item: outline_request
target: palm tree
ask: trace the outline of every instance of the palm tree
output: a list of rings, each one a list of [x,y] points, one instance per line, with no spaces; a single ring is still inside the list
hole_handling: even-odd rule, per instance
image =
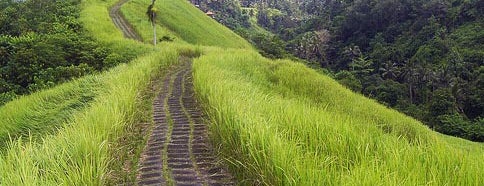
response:
[[[414,103],[414,85],[418,82],[418,78],[419,74],[415,68],[413,62],[408,62],[408,60],[405,64],[405,65],[403,68],[403,76],[408,85],[409,91],[409,96],[411,105],[412,104]]]
[[[391,61],[386,61],[388,62],[384,64],[382,68],[381,66],[379,69],[382,73],[382,76],[383,78],[394,79],[392,80],[396,79],[397,75],[398,73],[399,75],[399,70],[396,63],[392,63]]]
[[[152,0],[152,3],[150,4],[146,13],[153,28],[153,34],[154,32],[153,38],[154,36],[153,43],[156,47],[157,42],[156,35],[156,27],[155,23],[157,14],[157,10],[154,6],[154,4],[156,0]]]
[[[359,57],[354,59],[353,60],[351,64],[349,64],[349,66],[353,73],[354,73],[360,77],[361,77],[368,74],[372,72],[373,70],[371,66],[373,65],[373,61],[362,56]]]

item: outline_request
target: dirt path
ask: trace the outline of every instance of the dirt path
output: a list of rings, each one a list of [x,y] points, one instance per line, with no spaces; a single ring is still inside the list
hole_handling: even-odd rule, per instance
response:
[[[185,62],[176,69],[171,71],[163,81],[162,90],[153,103],[153,110],[154,126],[152,130],[148,141],[141,155],[137,179],[138,185],[175,185],[179,186],[218,185],[235,185],[233,177],[220,165],[218,160],[213,155],[212,149],[208,141],[207,128],[202,119],[202,113],[197,105],[194,95],[191,73],[191,63],[188,58],[181,58]],[[120,12],[121,6],[129,0],[120,0],[117,4],[112,7],[110,11],[110,15],[114,24],[122,31],[125,37],[141,41],[141,37],[137,34],[129,23],[124,18]]]
[[[129,23],[123,16],[120,11],[121,6],[129,0],[121,0],[117,3],[111,8],[109,13],[112,20],[116,27],[121,30],[126,38],[134,39],[135,40],[142,41],[142,38],[140,37]]]
[[[138,178],[138,185],[234,185],[233,179],[218,162],[213,155],[210,144],[208,143],[207,126],[203,124],[202,115],[193,94],[194,94],[191,73],[191,62],[185,61],[178,69],[174,70],[166,76],[161,92],[154,102],[154,117],[155,125],[149,140],[141,157]]]

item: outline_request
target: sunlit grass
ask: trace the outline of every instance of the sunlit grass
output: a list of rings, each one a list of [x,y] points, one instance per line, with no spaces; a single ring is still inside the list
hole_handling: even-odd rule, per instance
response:
[[[179,53],[187,54],[195,50],[191,47],[171,44],[163,48],[155,48],[147,45],[124,39],[111,22],[107,10],[114,1],[91,1],[83,1],[83,10],[81,14],[81,19],[88,31],[93,34],[94,38],[108,45],[117,52],[130,57],[145,54],[129,64],[122,64],[104,73],[92,76],[88,76],[76,81],[34,94],[9,103],[0,109],[0,115],[5,116],[0,123],[4,124],[0,132],[0,136],[3,140],[7,136],[26,136],[22,138],[13,138],[13,142],[7,143],[0,159],[0,185],[103,185],[112,181],[112,168],[120,167],[125,162],[117,162],[122,158],[114,156],[130,153],[129,151],[139,149],[136,144],[129,147],[134,149],[124,149],[126,144],[119,144],[128,134],[128,129],[143,118],[138,110],[142,98],[147,98],[141,95],[149,86],[153,77],[163,72],[164,69],[178,62]],[[136,154],[130,157],[134,159],[140,158]],[[122,148],[123,153],[114,148]],[[131,178],[119,178],[124,181]]]
[[[144,42],[151,44],[153,43],[153,29],[149,20],[146,14],[147,8],[150,2],[151,1],[145,1],[133,0],[128,2],[122,6],[121,11],[126,19],[132,24],[135,29],[142,37]],[[165,44],[162,42],[174,42],[187,43],[176,33],[171,31],[164,26],[160,24],[156,24],[156,29],[158,44]],[[165,14],[160,11],[158,16],[162,16]],[[171,39],[173,41],[167,41]]]
[[[109,149],[113,142],[123,134],[124,127],[135,120],[135,105],[139,92],[147,87],[153,74],[177,62],[178,52],[175,46],[143,57],[127,65],[121,65],[113,69],[103,76],[106,80],[104,92],[96,98],[91,107],[84,112],[74,115],[72,121],[64,129],[53,135],[45,137],[43,143],[38,144],[20,140],[10,146],[6,155],[0,161],[0,171],[1,183],[5,185],[21,185],[35,183],[42,185],[102,185],[108,172],[108,166],[110,159]]]
[[[169,30],[174,33],[183,40],[191,44],[207,46],[214,46],[232,48],[253,48],[250,44],[241,37],[236,34],[229,29],[216,22],[216,21],[209,17],[185,0],[159,0],[155,2],[158,9],[157,23],[162,25]],[[141,7],[148,7],[150,1],[134,0],[139,3],[139,11],[147,12],[146,10],[142,10]],[[127,5],[128,7],[135,4],[133,2]]]
[[[88,105],[101,89],[101,79],[97,76],[86,76],[86,77],[63,84],[51,89],[31,94],[31,95],[21,97],[1,107],[0,108],[0,150],[3,150],[8,142],[22,136],[28,136],[30,135],[36,139],[44,134],[56,131],[58,128],[62,128],[63,124],[69,120],[70,116],[80,111]]]
[[[246,51],[225,51],[221,50],[202,57],[194,63],[194,77],[196,89],[205,104],[213,122],[211,129],[213,141],[221,145],[223,155],[231,164],[231,169],[244,184],[285,185],[455,185],[479,185],[482,181],[484,164],[481,160],[484,156],[483,145],[463,140],[458,142],[443,137],[427,128],[416,120],[384,107],[376,102],[351,92],[340,85],[333,80],[292,61],[273,61],[263,58],[254,52]],[[465,144],[465,148],[458,147],[458,143]]]
[[[80,19],[84,26],[87,31],[94,36],[94,38],[108,46],[115,51],[120,54],[127,57],[133,58],[139,55],[150,51],[151,47],[148,45],[143,44],[136,41],[135,40],[125,39],[121,31],[116,28],[109,15],[109,8],[118,0],[86,0],[82,2],[82,9]]]

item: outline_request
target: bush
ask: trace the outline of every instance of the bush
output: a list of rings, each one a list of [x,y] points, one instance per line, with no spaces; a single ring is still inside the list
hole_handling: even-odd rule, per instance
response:
[[[15,93],[11,92],[6,92],[4,93],[0,93],[0,107],[6,103],[12,100],[16,97],[18,96]]]
[[[361,83],[351,72],[344,70],[335,74],[335,79],[340,83],[350,89],[356,92],[361,92],[362,88],[362,84]]]
[[[480,142],[484,142],[484,119],[480,118],[473,122],[469,120],[458,114],[453,114],[451,115],[442,115],[437,118],[439,123],[435,126],[435,130],[442,133],[458,137],[462,137],[471,140]]]

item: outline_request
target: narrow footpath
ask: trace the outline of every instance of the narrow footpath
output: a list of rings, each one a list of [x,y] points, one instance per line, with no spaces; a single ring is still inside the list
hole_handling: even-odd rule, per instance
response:
[[[121,30],[126,38],[133,39],[138,41],[142,41],[142,39],[129,23],[123,16],[120,11],[121,6],[129,0],[121,0],[115,4],[110,10],[109,14],[113,22],[117,28]]]
[[[192,77],[191,62],[189,58],[181,57],[182,63],[176,69],[169,72],[163,81],[161,91],[153,103],[153,112],[154,125],[147,143],[140,157],[137,179],[138,185],[169,185],[184,186],[235,185],[234,179],[215,156],[209,143],[208,138],[207,127],[203,122],[202,113],[195,98],[193,87]],[[110,15],[114,24],[121,30],[126,38],[142,41],[141,37],[135,32],[133,28],[125,19],[120,12],[121,6],[129,0],[120,0],[117,4],[112,7],[110,11]]]
[[[191,62],[187,61],[175,70],[169,73],[163,81],[162,91],[156,99],[154,103],[154,117],[155,125],[149,140],[141,158],[138,179],[138,185],[177,185],[181,186],[210,185],[235,185],[233,178],[219,163],[213,155],[212,148],[208,142],[207,127],[203,122],[202,117],[202,113],[197,105],[194,95],[191,72]]]

